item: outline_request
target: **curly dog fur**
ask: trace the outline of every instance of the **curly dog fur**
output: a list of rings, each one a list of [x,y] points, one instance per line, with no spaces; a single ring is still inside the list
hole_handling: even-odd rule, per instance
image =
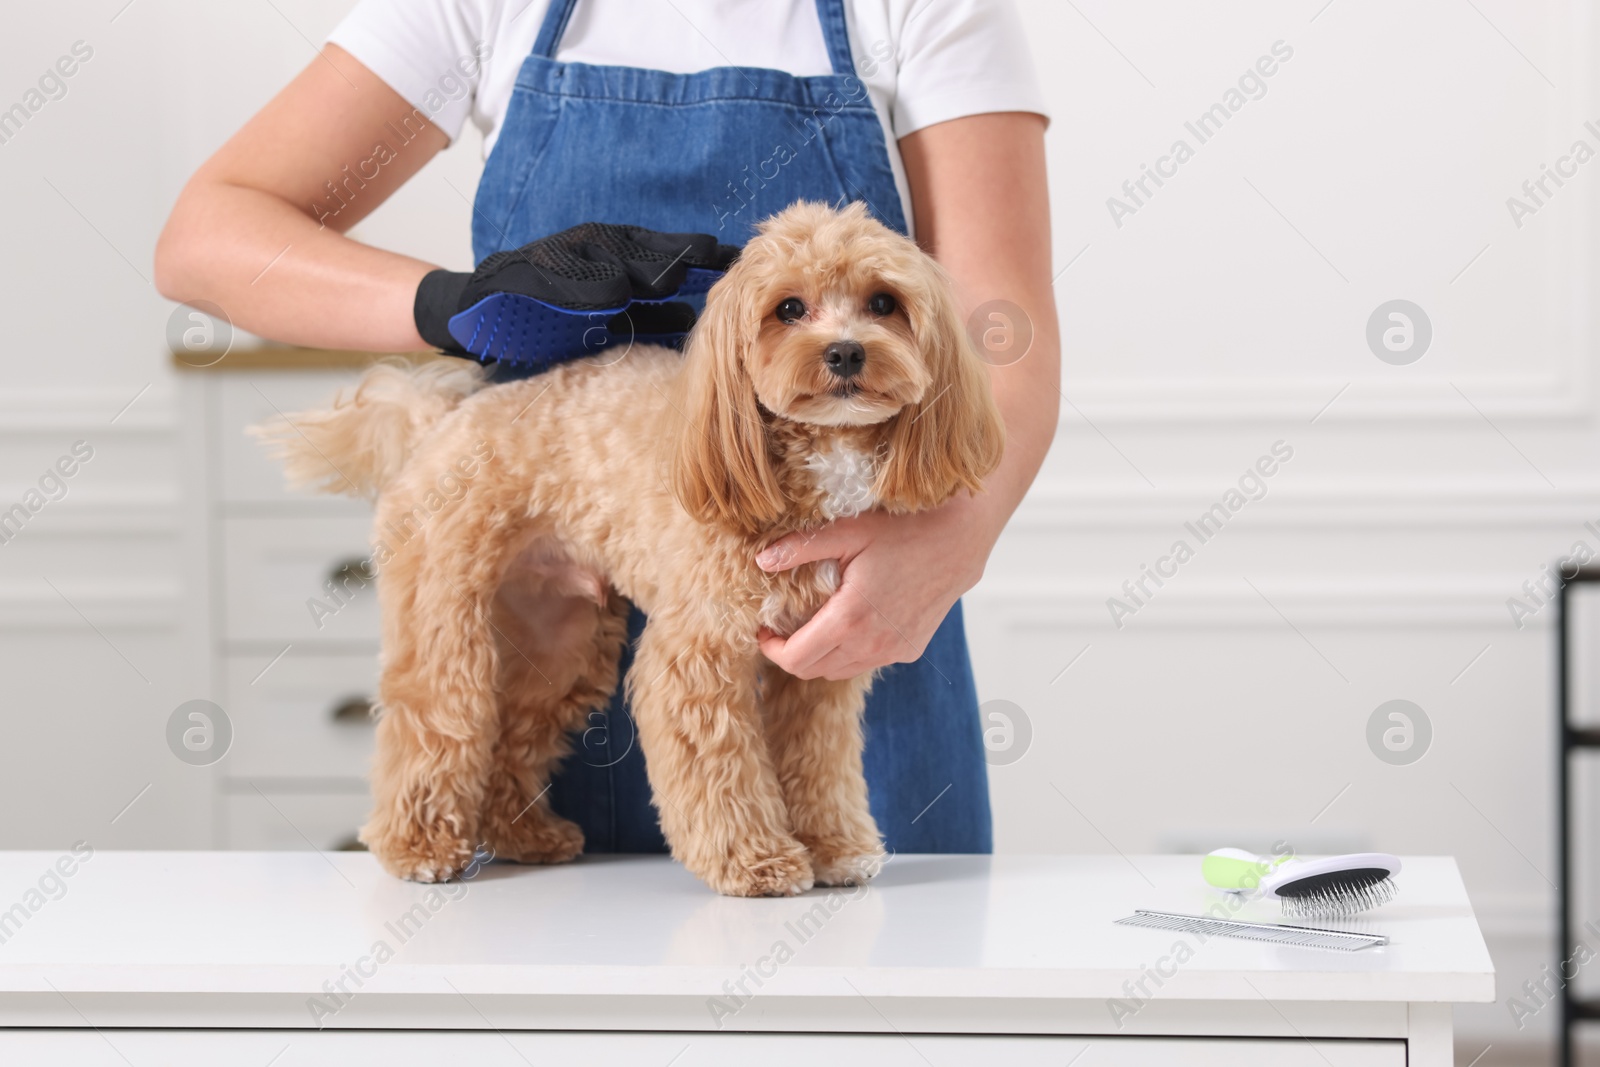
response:
[[[613,695],[629,600],[649,615],[626,685],[662,828],[674,856],[715,890],[732,895],[783,895],[870,878],[884,851],[867,804],[860,719],[871,675],[840,682],[792,677],[760,655],[758,628],[790,634],[837,588],[840,569],[831,561],[768,575],[753,560],[774,539],[873,507],[902,512],[934,507],[961,490],[976,492],[1003,452],[1003,430],[984,369],[970,348],[946,277],[927,255],[853,205],[843,210],[801,202],[767,221],[713,291],[683,354],[649,346],[566,363],[538,377],[483,388],[482,369],[462,361],[379,365],[333,407],[258,430],[285,460],[291,481],[334,492],[374,496],[383,647],[373,813],[361,836],[388,872],[424,882],[459,874],[481,843],[503,858],[532,863],[564,862],[583,851],[580,829],[551,811],[543,793],[575,730]],[[839,340],[860,344],[857,374],[839,374]]]

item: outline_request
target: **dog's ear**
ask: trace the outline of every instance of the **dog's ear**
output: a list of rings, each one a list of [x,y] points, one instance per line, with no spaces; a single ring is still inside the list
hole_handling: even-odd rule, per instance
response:
[[[916,342],[931,374],[931,382],[920,401],[899,411],[888,434],[888,453],[880,469],[875,491],[880,502],[891,510],[919,510],[939,505],[961,488],[980,492],[983,479],[999,464],[1004,448],[1004,425],[993,397],[986,367],[977,356],[964,329],[949,280],[937,264],[928,261],[929,278],[907,307]]]
[[[705,310],[688,339],[679,408],[683,417],[669,479],[678,501],[693,517],[750,534],[760,533],[782,515],[784,504],[753,385],[744,362],[756,343],[763,315],[737,261],[708,293]]]

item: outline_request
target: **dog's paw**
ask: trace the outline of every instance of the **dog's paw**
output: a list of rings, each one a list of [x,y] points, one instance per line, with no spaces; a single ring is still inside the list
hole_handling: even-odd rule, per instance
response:
[[[885,853],[880,849],[846,855],[828,856],[813,853],[813,867],[816,886],[833,887],[864,885],[881,871],[886,859]]]
[[[486,830],[485,835],[496,858],[524,864],[552,864],[569,862],[583,852],[585,841],[583,831],[576,823],[550,813],[537,813],[532,809],[507,826]]]
[[[429,883],[448,881],[464,871],[473,860],[475,849],[465,838],[443,837],[432,838],[413,836],[409,837],[378,837],[364,840],[383,868],[393,876],[410,881]]]
[[[765,846],[748,846],[714,864],[712,871],[701,875],[710,887],[724,895],[748,897],[796,896],[812,888],[814,881],[810,860],[803,846],[796,841],[773,841]]]

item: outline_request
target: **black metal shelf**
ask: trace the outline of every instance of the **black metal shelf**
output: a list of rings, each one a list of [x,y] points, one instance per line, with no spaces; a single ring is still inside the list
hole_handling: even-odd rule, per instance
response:
[[[1575,752],[1600,749],[1600,726],[1573,724],[1571,712],[1572,691],[1570,635],[1571,597],[1574,586],[1600,585],[1600,566],[1581,568],[1561,585],[1558,601],[1559,606],[1557,648],[1557,704],[1560,751],[1558,771],[1558,841],[1559,887],[1557,972],[1572,940],[1573,866],[1571,763]],[[1579,1023],[1600,1020],[1600,1000],[1577,998],[1568,982],[1560,987],[1560,1067],[1574,1067],[1573,1052],[1574,1028]]]

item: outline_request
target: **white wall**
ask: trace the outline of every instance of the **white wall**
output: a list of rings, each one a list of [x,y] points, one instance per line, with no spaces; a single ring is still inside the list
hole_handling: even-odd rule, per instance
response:
[[[1054,453],[969,604],[982,695],[1022,706],[1034,736],[1023,758],[992,772],[1001,849],[1140,852],[1288,839],[1307,851],[1358,846],[1458,856],[1511,995],[1548,955],[1554,863],[1551,609],[1515,626],[1505,603],[1544,565],[1600,524],[1592,315],[1599,160],[1585,165],[1518,227],[1505,202],[1580,138],[1600,150],[1591,4],[1358,0],[1210,3],[1020,0],[1055,116],[1050,135],[1054,228],[1068,400]],[[6,679],[5,745],[0,745],[0,846],[53,846],[82,835],[115,847],[183,845],[203,838],[195,780],[165,752],[159,725],[182,698],[176,638],[195,600],[177,582],[178,416],[161,334],[170,307],[147,284],[153,239],[186,173],[297,69],[348,3],[213,4],[113,0],[18,9],[0,43],[0,105],[80,39],[95,55],[0,153],[6,240],[0,282],[14,352],[0,391],[0,502],[8,504],[77,438],[98,450],[67,495],[0,552],[0,676]],[[464,267],[478,144],[470,134],[360,230],[367,240]],[[1417,702],[1434,724],[1431,751],[1408,767],[1381,763],[1364,740],[1372,710],[1395,697]],[[1420,304],[1433,324],[1432,347],[1411,366],[1380,362],[1364,339],[1369,314],[1397,297]],[[1201,547],[1183,529],[1280,440],[1295,453],[1215,539]],[[1184,129],[1279,40],[1294,53],[1206,144]],[[1181,537],[1198,553],[1119,629],[1105,603]],[[1106,201],[1182,137],[1196,152],[1136,213],[1115,224]],[[1461,1015],[1471,1039],[1510,1048],[1551,1019],[1516,1034],[1503,1004]],[[148,783],[152,789],[113,825],[109,818]]]

